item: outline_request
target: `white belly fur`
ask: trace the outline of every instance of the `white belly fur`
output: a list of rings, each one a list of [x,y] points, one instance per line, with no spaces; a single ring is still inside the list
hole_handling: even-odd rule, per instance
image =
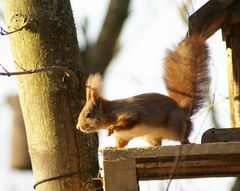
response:
[[[114,132],[114,136],[117,137],[121,138],[125,140],[130,140],[136,137],[156,137],[164,139],[174,140],[178,141],[179,139],[179,137],[173,132],[172,131],[165,128],[157,127],[152,127],[140,124],[141,125],[138,125],[129,130],[115,131]]]

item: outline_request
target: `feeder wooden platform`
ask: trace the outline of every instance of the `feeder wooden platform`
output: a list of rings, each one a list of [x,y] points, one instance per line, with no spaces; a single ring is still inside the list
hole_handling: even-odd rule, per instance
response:
[[[236,176],[240,176],[240,142],[227,142],[225,143],[222,142],[218,143],[192,144],[183,145],[140,148],[120,149],[108,148],[103,151],[104,176],[105,188],[106,191],[123,191],[127,190],[136,191],[138,190],[138,181],[143,180],[155,180],[187,178],[217,177]]]

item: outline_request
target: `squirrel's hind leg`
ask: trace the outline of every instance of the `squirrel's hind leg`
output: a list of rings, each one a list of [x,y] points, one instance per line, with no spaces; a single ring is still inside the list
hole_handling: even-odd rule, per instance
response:
[[[188,138],[184,138],[184,140],[180,142],[183,144],[191,144],[191,143]]]
[[[162,138],[154,136],[146,135],[148,136],[144,136],[144,140],[146,140],[149,144],[151,146],[161,146],[162,144]]]
[[[123,139],[117,138],[115,140],[115,146],[118,148],[123,148],[127,145],[129,141]]]

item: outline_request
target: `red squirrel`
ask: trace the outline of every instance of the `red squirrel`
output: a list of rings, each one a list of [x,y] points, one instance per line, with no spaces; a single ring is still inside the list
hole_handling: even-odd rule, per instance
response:
[[[90,75],[86,83],[86,103],[79,116],[77,128],[86,133],[95,132],[100,129],[107,129],[109,134],[113,134],[115,138],[115,144],[117,148],[125,147],[131,139],[138,137],[142,137],[152,146],[157,146],[161,145],[162,139],[176,140],[182,143],[189,143],[188,139],[192,126],[190,117],[197,112],[199,108],[203,105],[205,99],[208,94],[208,84],[209,80],[208,75],[208,47],[202,38],[196,37],[187,37],[180,42],[174,50],[168,51],[164,61],[164,68],[165,74],[164,78],[168,91],[169,97],[158,93],[147,93],[123,99],[119,99],[110,101],[101,96],[101,91],[102,79],[100,74],[94,74]]]

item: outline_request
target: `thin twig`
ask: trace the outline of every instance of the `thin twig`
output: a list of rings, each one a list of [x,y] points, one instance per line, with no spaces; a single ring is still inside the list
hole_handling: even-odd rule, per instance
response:
[[[2,36],[7,35],[9,35],[17,32],[22,30],[29,24],[30,18],[30,16],[24,23],[22,26],[17,29],[16,29],[12,31],[8,31],[4,29],[2,28],[4,27],[0,27],[0,33]]]
[[[170,173],[169,181],[166,188],[166,191],[170,190],[169,189],[174,176],[179,163],[180,158],[182,151],[183,145],[181,145],[180,148],[179,152],[176,156],[173,164],[173,167]]]
[[[10,72],[7,70],[0,64],[1,68],[6,72],[0,72],[0,76],[6,76],[10,77],[11,76],[23,75],[32,74],[48,71],[55,71],[64,72],[66,73],[73,78],[75,84],[78,84],[78,78],[76,74],[70,69],[66,67],[60,66],[47,66],[36,69],[30,70],[26,70],[22,68],[25,71],[14,72]]]
[[[186,126],[188,125],[187,123],[183,133],[184,137],[183,136],[183,141],[180,147],[179,152],[176,156],[173,164],[173,167],[170,173],[169,180],[166,190],[166,191],[170,191],[169,190],[172,180],[173,179],[175,174],[180,161],[180,159],[182,152],[184,141],[187,137],[188,138],[186,135],[187,131],[187,128],[190,128]],[[188,113],[187,114],[188,119],[190,119],[191,115],[192,107],[192,105]],[[183,159],[187,156],[182,156]]]
[[[24,71],[28,71],[26,69],[21,66],[15,61],[14,60],[15,65]],[[36,69],[36,68],[35,67],[35,69]],[[33,68],[33,70],[34,70],[34,69]]]
[[[21,27],[17,29],[12,31],[8,31],[4,29],[2,28],[4,27],[0,27],[0,33],[2,36],[7,35],[9,35],[17,32],[22,30],[23,29],[24,29],[27,24],[26,24]]]
[[[0,67],[7,73],[10,73],[3,67],[0,63]]]
[[[197,113],[195,115],[191,116],[191,119],[193,119],[197,118],[203,114],[207,112],[211,109],[215,107],[217,105],[221,104],[221,103],[226,101],[227,99],[228,101],[228,97],[224,97],[224,98],[208,105],[208,106],[202,109]]]

